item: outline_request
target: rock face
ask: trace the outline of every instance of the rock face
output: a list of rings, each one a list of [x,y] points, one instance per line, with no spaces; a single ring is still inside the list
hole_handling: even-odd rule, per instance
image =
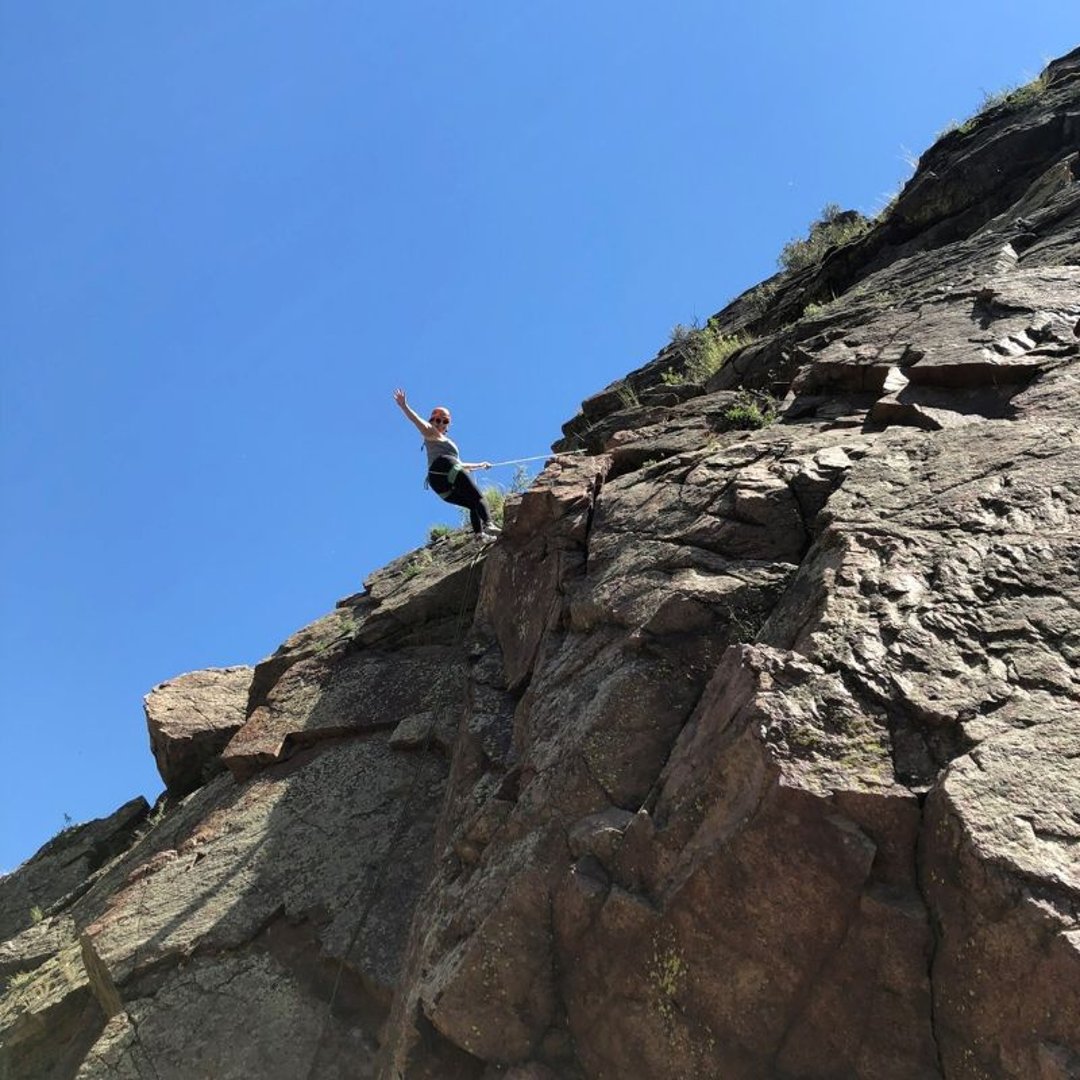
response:
[[[172,795],[153,820],[77,866],[74,884],[45,867],[50,847],[0,884],[6,941],[0,959],[9,987],[0,1010],[0,1077],[400,1078],[438,1080],[655,1078],[1066,1078],[1080,1075],[1080,80],[1080,51],[1051,64],[1036,90],[1011,99],[933,146],[891,212],[855,241],[749,292],[713,317],[718,331],[744,343],[706,383],[673,382],[670,349],[585,403],[557,446],[590,452],[552,460],[527,493],[509,503],[503,538],[485,550],[455,536],[402,557],[256,667],[174,679],[147,699],[155,752]]]
[[[153,753],[161,776],[171,795],[182,796],[197,788],[221,768],[219,755],[231,737],[245,722],[253,669],[247,666],[208,670],[184,675],[159,685],[143,700]]]
[[[145,799],[138,796],[106,818],[66,828],[44,846],[15,873],[0,877],[0,935],[6,941],[38,924],[45,914],[55,907],[64,907],[95,873],[115,855],[129,846],[136,828],[144,821],[149,809]]]

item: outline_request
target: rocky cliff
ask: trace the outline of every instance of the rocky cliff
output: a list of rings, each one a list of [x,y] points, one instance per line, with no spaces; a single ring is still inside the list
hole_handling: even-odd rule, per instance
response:
[[[152,748],[169,792],[152,813],[140,799],[106,820],[67,831],[0,883],[1,1077],[95,1080],[452,1078],[456,1079],[1080,1077],[1080,50],[931,148],[892,208],[854,237],[739,297],[699,331],[731,355],[705,373],[684,338],[583,405],[556,447],[588,452],[555,458],[508,512],[503,538],[485,550],[456,535],[402,557],[256,667],[196,673],[155,688],[146,701]]]

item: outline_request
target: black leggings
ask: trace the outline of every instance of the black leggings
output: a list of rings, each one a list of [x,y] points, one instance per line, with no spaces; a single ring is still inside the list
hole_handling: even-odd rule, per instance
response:
[[[452,464],[448,458],[437,458],[432,464],[427,477],[431,489],[445,501],[468,510],[473,531],[478,534],[490,521],[490,515],[481,492],[465,470],[460,470],[451,486],[447,479],[447,472]]]

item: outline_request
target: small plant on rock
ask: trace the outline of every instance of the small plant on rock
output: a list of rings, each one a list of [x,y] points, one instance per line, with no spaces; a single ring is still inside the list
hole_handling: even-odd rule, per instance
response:
[[[11,992],[29,984],[33,980],[35,973],[32,971],[23,971],[10,975],[7,979],[6,992]]]
[[[836,203],[830,203],[823,207],[820,218],[811,224],[808,236],[802,239],[794,239],[784,246],[778,258],[779,265],[787,272],[801,269],[820,260],[830,248],[850,242],[862,235],[870,229],[872,222],[857,211],[844,211]]]
[[[618,397],[621,403],[624,408],[631,408],[639,406],[640,402],[637,393],[629,383],[623,382],[618,387],[616,391]]]
[[[502,485],[494,484],[485,485],[482,489],[483,496],[494,524],[501,528],[504,524],[506,499],[510,495],[521,494],[527,490],[534,476],[524,464],[518,464],[508,486],[504,488]],[[462,527],[468,526],[470,522],[468,511],[462,511]]]
[[[982,102],[974,114],[962,122],[951,121],[938,135],[943,136],[955,131],[965,135],[974,130],[980,118],[992,110],[1004,106],[1009,111],[1021,108],[1036,101],[1048,87],[1049,81],[1045,71],[1035,79],[1023,85],[1007,87],[995,92],[983,92]]]
[[[533,478],[533,475],[525,464],[518,464],[515,469],[509,485],[509,492],[513,494],[521,494],[528,490]]]
[[[778,286],[772,279],[760,283],[744,294],[744,300],[754,314],[759,317],[765,314],[778,293]]]
[[[443,524],[435,524],[430,527],[429,532],[429,542],[433,543],[443,539],[452,534],[454,530],[451,526]]]
[[[663,382],[670,384],[682,381],[704,384],[736,352],[754,340],[748,335],[741,333],[723,334],[715,320],[711,318],[705,326],[686,327],[679,323],[672,331],[672,342],[683,363],[683,375],[679,377],[671,367],[662,377]]]
[[[776,418],[776,405],[773,399],[742,391],[736,402],[722,411],[721,417],[727,430],[753,430],[763,428],[774,422]]]
[[[423,570],[431,565],[433,561],[433,557],[430,551],[425,548],[416,552],[405,566],[402,572],[405,579],[410,580],[420,574]]]
[[[833,298],[822,301],[812,301],[806,304],[803,310],[801,317],[815,317],[827,311],[836,301],[836,296],[831,297]]]
[[[700,347],[696,356],[690,366],[689,371],[694,381],[703,383],[724,365],[731,356],[750,342],[750,338],[744,334],[724,335],[719,333],[715,327],[707,327],[703,332]]]
[[[501,528],[504,522],[506,497],[507,493],[501,486],[494,484],[483,488],[483,496],[494,524]]]
[[[1038,99],[1048,87],[1049,81],[1045,72],[1032,81],[1018,86],[1007,87],[995,92],[984,92],[982,103],[976,115],[982,115],[994,108],[1005,105],[1010,111],[1029,105]]]

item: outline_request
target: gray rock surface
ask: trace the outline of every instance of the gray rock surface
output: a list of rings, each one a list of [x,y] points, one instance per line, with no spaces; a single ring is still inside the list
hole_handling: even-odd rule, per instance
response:
[[[64,938],[59,950],[33,971],[9,982],[0,1003],[0,1075],[52,1080],[73,1076],[103,1027],[106,1019],[92,991],[78,942],[72,936]]]
[[[60,950],[65,945],[75,939],[74,924],[69,915],[45,916],[17,935],[0,944],[0,979],[7,981],[14,976],[30,971],[39,966]]]
[[[138,796],[107,817],[69,827],[61,831],[15,872],[0,878],[0,939],[7,941],[28,928],[56,907],[63,907],[65,899],[110,859],[127,848],[133,840],[135,831],[150,811],[146,800]]]
[[[374,1075],[369,1066],[373,1048],[361,1029],[329,1018],[306,980],[294,970],[303,957],[298,952],[279,960],[272,949],[252,946],[242,954],[194,960],[165,979],[151,998],[133,1000],[109,1022],[76,1073],[77,1080],[143,1080],[148,1077],[177,1080],[211,1076],[217,1080],[249,1080],[253,1077],[308,1075],[320,1036],[324,1045],[314,1074],[325,1080],[363,1080]],[[354,998],[349,998],[349,1007],[357,1008]]]

